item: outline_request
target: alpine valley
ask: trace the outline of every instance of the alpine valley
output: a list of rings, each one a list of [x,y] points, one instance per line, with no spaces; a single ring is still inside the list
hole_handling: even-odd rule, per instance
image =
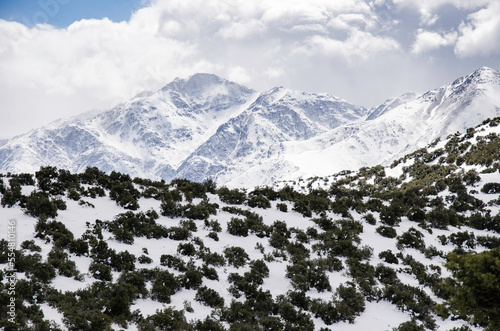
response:
[[[458,131],[462,132],[486,119],[500,115],[500,72],[484,67],[453,82],[420,95],[408,93],[370,109],[353,105],[335,96],[294,91],[280,86],[259,94],[251,89],[210,74],[196,74],[186,80],[177,78],[157,92],[144,92],[127,102],[107,111],[90,112],[76,117],[57,121],[49,125],[18,136],[0,146],[0,172],[9,173],[33,172],[48,165],[78,173],[95,166],[105,172],[117,171],[145,178],[170,180],[178,177],[200,182],[210,178],[220,185],[251,188],[260,185],[268,185],[278,180],[288,180],[301,177],[325,176],[346,169],[354,170],[360,167],[386,164],[439,138]]]

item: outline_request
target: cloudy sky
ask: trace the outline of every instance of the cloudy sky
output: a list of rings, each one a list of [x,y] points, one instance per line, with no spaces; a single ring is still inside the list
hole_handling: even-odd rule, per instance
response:
[[[0,139],[11,137],[55,120],[93,109],[107,109],[145,90],[157,90],[176,77],[185,77],[197,72],[210,72],[262,91],[279,84],[297,90],[331,93],[359,106],[372,107],[408,91],[423,92],[442,85],[485,65],[500,70],[500,0],[187,0],[0,0]]]

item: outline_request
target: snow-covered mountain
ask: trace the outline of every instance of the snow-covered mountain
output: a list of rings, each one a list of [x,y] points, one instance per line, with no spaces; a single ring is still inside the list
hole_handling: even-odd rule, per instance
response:
[[[142,93],[126,103],[107,111],[89,113],[73,118],[56,122],[12,139],[0,148],[0,172],[34,172],[42,165],[51,165],[77,172],[82,171],[89,166],[95,166],[107,172],[114,170],[142,177],[171,179],[176,177],[200,181],[207,178],[215,179],[219,184],[251,187],[302,176],[325,176],[344,169],[352,169],[389,162],[401,155],[426,145],[437,138],[474,126],[487,118],[500,115],[500,72],[484,67],[471,74],[439,88],[420,95],[408,93],[368,110],[331,95],[300,92],[277,87],[258,95],[253,90],[210,74],[198,74],[186,79],[176,79],[157,92]]]
[[[339,127],[364,120],[368,111],[365,108],[354,106],[339,98],[325,94],[314,94],[289,90],[281,87],[277,87],[260,95],[258,99],[246,110],[220,127],[217,132],[193,153],[180,167],[177,176],[200,181],[206,178],[213,178],[218,182],[241,186],[268,184],[294,170],[294,166],[284,161],[283,154],[286,142],[290,144],[306,141]]]
[[[488,118],[492,118],[500,115],[500,73],[494,69],[483,67],[468,75],[437,89],[429,91],[417,97],[407,94],[395,100],[389,100],[372,111],[367,121],[337,128],[311,140],[288,146],[285,152],[285,159],[301,170],[291,174],[290,178],[301,176],[323,176],[347,169],[356,169],[362,166],[373,166],[379,164],[387,164],[403,155],[422,147],[437,139],[459,131],[463,132]]]
[[[172,178],[178,165],[213,134],[219,126],[244,109],[256,96],[253,90],[210,74],[197,74],[187,80],[177,79],[155,93],[144,93],[123,104],[105,112],[89,113],[66,120],[59,121],[15,138],[0,149],[0,169],[4,172],[24,172],[35,171],[42,165],[51,165],[77,172],[84,170],[88,166],[95,166],[107,172],[114,170],[138,176]]]

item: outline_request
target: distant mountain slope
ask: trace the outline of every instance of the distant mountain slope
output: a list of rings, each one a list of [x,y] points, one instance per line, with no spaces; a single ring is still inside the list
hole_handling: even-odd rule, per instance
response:
[[[500,115],[500,72],[489,68],[481,68],[471,74],[439,88],[425,93],[415,98],[411,97],[405,102],[398,101],[398,105],[394,107],[390,105],[378,107],[372,114],[368,121],[353,126],[347,131],[345,127],[334,129],[324,135],[302,143],[298,146],[291,145],[285,158],[301,170],[291,176],[327,175],[345,169],[355,169],[361,166],[371,166],[390,163],[394,159],[428,144],[436,139],[458,131],[462,132],[487,118],[492,118]],[[378,113],[377,117],[371,116]]]
[[[422,95],[407,93],[370,110],[353,105],[335,96],[294,91],[279,86],[257,96],[253,90],[210,74],[197,74],[186,80],[176,79],[155,93],[143,93],[126,103],[107,111],[91,113],[60,121],[17,137],[0,146],[0,172],[33,172],[43,165],[51,165],[77,172],[95,166],[107,172],[118,171],[137,176],[158,179],[186,178],[192,180],[215,179],[219,184],[250,187],[269,184],[276,180],[327,175],[342,170],[388,163],[400,156],[424,146],[437,138],[458,131],[464,132],[467,128],[482,120],[500,115],[500,72],[484,67],[473,73]]]
[[[206,178],[212,178],[219,182],[236,186],[257,185],[268,184],[294,168],[288,164],[283,159],[284,143],[291,143],[308,140],[336,128],[350,123],[363,121],[367,113],[366,109],[352,105],[341,99],[325,94],[317,94],[294,91],[279,87],[262,94],[249,108],[220,127],[215,134],[196,150],[181,166],[175,176],[200,181]]]

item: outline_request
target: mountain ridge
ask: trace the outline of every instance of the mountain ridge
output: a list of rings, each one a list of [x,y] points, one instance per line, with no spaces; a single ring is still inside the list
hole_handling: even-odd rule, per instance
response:
[[[157,91],[140,94],[132,99],[109,110],[88,112],[66,120],[60,120],[12,139],[0,147],[0,172],[33,172],[43,165],[51,165],[77,172],[84,171],[86,167],[96,166],[106,172],[117,171],[154,179],[186,178],[192,180],[215,179],[221,184],[250,187],[301,176],[327,175],[341,170],[386,163],[439,137],[465,129],[486,118],[500,115],[500,74],[494,69],[482,67],[472,73],[424,94],[407,93],[370,109],[353,105],[333,95],[295,91],[282,87],[276,87],[259,94],[253,90],[212,74],[196,74],[186,79],[177,78]]]

